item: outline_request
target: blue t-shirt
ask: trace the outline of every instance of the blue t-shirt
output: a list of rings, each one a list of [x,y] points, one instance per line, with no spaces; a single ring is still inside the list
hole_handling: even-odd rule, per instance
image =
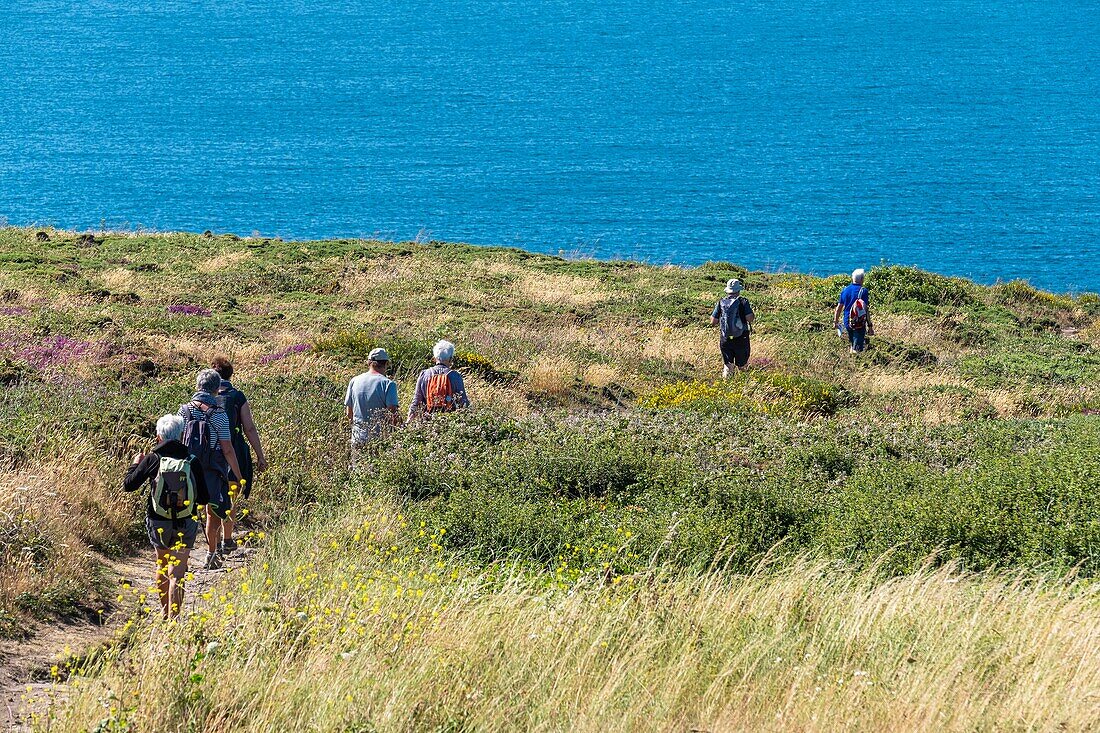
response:
[[[865,306],[869,306],[869,292],[865,286],[852,283],[842,290],[839,297],[839,303],[843,308],[843,320],[844,328],[847,329],[849,325],[849,314],[852,306],[857,299],[863,299]]]

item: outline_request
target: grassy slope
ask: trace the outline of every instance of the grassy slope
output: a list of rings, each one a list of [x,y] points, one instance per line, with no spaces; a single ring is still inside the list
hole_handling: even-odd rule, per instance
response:
[[[255,407],[274,465],[252,510],[273,527],[304,504],[314,508],[297,528],[278,530],[267,563],[162,642],[163,629],[139,624],[121,664],[106,662],[63,718],[75,729],[96,722],[107,687],[121,697],[112,715],[145,730],[187,720],[205,730],[282,725],[330,730],[563,727],[568,719],[585,727],[791,725],[825,730],[851,718],[877,730],[889,719],[906,728],[1064,720],[1072,729],[1097,720],[1098,664],[1086,661],[1100,613],[1087,581],[1015,585],[998,576],[963,577],[928,570],[885,584],[873,579],[917,569],[932,550],[977,570],[992,567],[1100,569],[1095,418],[1087,414],[1097,400],[1096,299],[1055,297],[1017,283],[991,288],[902,268],[876,268],[868,279],[876,301],[877,348],[855,363],[829,329],[832,302],[843,280],[747,272],[721,262],[693,269],[563,260],[511,250],[351,241],[294,243],[185,235],[108,235],[89,240],[58,231],[39,244],[30,230],[1,230],[0,237],[0,374],[9,385],[0,404],[1,508],[15,529],[0,537],[0,622],[15,630],[24,616],[84,608],[96,560],[81,547],[112,553],[139,542],[137,501],[120,500],[115,485],[127,454],[146,441],[154,418],[186,397],[189,378],[215,350],[232,355]],[[384,343],[397,357],[403,402],[430,341],[444,335],[460,344],[477,413],[399,435],[373,478],[347,478],[338,398],[370,347]],[[759,317],[750,377],[720,388],[711,386],[716,350],[704,323],[725,278],[742,276]],[[194,672],[154,687],[140,671],[167,664],[166,654],[187,654]],[[741,575],[778,541],[775,574]],[[807,552],[851,567],[831,570],[797,555]],[[319,695],[337,702],[327,713],[311,703]],[[172,314],[184,304],[210,315]],[[340,530],[321,520],[335,510]]]

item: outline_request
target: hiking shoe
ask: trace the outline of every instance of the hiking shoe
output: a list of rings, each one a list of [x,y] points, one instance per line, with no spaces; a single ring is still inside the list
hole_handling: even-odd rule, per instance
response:
[[[231,553],[238,548],[238,544],[234,538],[228,538],[219,543],[218,554],[221,555],[226,555]]]
[[[213,570],[220,569],[223,565],[222,558],[218,552],[208,552],[203,568],[207,570]]]

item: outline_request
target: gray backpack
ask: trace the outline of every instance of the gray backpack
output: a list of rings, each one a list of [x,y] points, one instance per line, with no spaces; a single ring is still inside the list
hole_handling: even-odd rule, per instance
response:
[[[745,302],[743,297],[739,296],[732,300],[725,298],[720,301],[720,308],[721,312],[720,325],[723,336],[728,339],[738,338],[749,333],[750,329],[746,319]]]

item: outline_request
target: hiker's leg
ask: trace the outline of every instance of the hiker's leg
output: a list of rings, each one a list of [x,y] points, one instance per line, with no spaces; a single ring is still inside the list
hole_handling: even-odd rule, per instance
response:
[[[859,353],[864,351],[866,342],[866,328],[862,329],[851,331],[852,335],[852,348],[854,352]]]
[[[206,535],[209,553],[216,553],[217,547],[221,532],[222,521],[217,515],[212,507],[207,506]]]
[[[178,616],[183,609],[184,587],[184,580],[188,567],[189,549],[181,548],[169,552],[169,561],[168,588],[166,610],[166,617],[170,618]]]
[[[158,547],[156,548],[157,561],[156,580],[159,598],[163,617],[167,617],[169,608],[170,581],[169,580],[171,569],[169,565],[170,552],[166,549]]]
[[[720,342],[720,350],[724,364],[723,371],[723,379],[728,378],[734,369],[736,360],[735,350],[733,346],[733,341],[729,339],[723,338]]]
[[[738,369],[743,369],[747,367],[751,352],[750,339],[746,336],[735,340],[735,353],[736,365]]]
[[[235,505],[239,494],[239,484],[234,482],[229,484],[230,509],[226,513],[226,518],[222,521],[223,533],[223,538],[226,540],[232,539],[235,525],[234,514]]]

